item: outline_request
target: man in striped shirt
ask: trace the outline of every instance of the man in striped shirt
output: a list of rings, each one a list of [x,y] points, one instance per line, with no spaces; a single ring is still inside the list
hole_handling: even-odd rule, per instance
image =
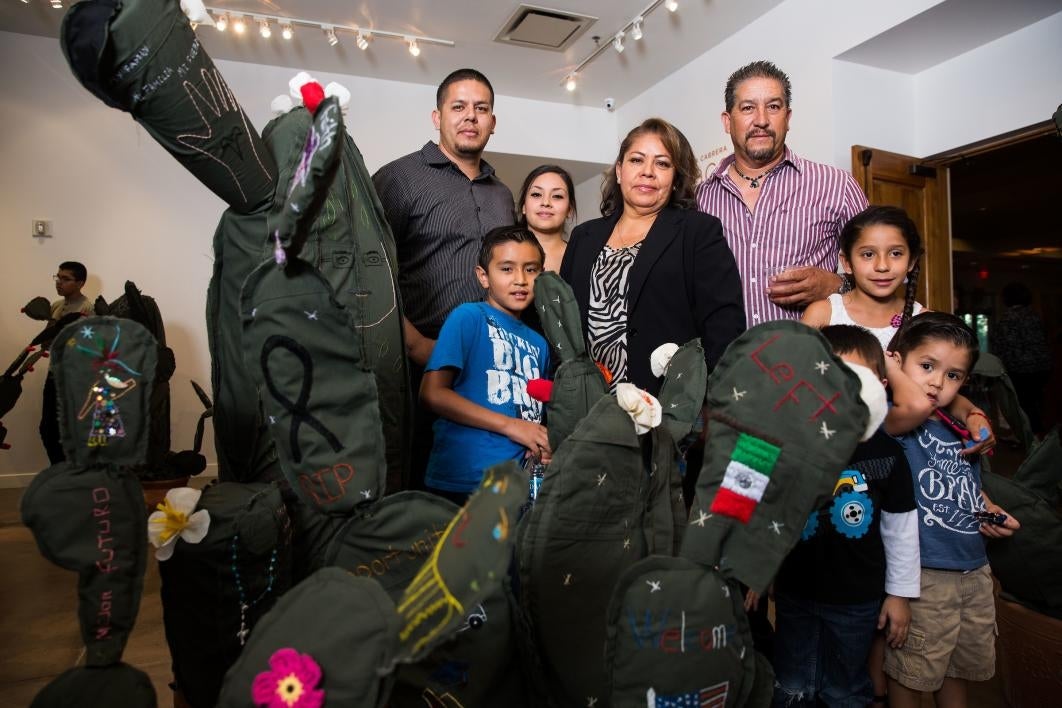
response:
[[[751,327],[774,319],[798,319],[806,305],[839,291],[845,281],[837,273],[840,230],[849,219],[869,205],[864,193],[848,172],[801,158],[785,145],[791,113],[791,85],[788,76],[769,61],[756,61],[737,70],[729,77],[725,90],[726,109],[721,120],[733,143],[734,155],[725,158],[714,173],[696,191],[699,209],[720,219],[742,278],[747,325]]]
[[[447,76],[438,87],[432,120],[439,133],[439,144],[429,140],[421,149],[383,166],[372,178],[395,239],[399,269],[398,280],[403,306],[403,333],[410,364],[412,391],[419,391],[421,378],[444,320],[457,305],[483,299],[475,269],[483,237],[492,228],[515,223],[513,194],[497,177],[482,155],[496,124],[493,89],[487,77],[473,69],[458,69]],[[431,450],[434,415],[416,405],[411,455],[410,487],[421,488],[427,460]]]

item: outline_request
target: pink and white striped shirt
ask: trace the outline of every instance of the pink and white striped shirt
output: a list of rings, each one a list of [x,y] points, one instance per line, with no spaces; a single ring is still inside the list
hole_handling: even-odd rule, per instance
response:
[[[734,255],[742,281],[747,325],[751,327],[771,320],[800,318],[801,310],[783,308],[771,302],[766,292],[768,276],[776,274],[786,267],[815,266],[831,271],[837,270],[840,231],[846,222],[869,205],[862,190],[849,173],[840,169],[800,158],[787,147],[782,163],[762,181],[760,194],[754,213],[749,210],[726,172],[735,156],[729,155],[697,190],[698,209],[721,219],[727,241]]]

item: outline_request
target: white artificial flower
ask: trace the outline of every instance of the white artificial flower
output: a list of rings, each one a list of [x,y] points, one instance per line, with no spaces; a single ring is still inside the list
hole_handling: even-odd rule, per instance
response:
[[[672,343],[666,343],[657,347],[652,353],[650,358],[651,370],[654,376],[659,377],[663,376],[666,372],[670,361],[679,348],[678,344]]]
[[[616,399],[621,408],[629,414],[634,422],[636,431],[640,435],[659,425],[662,419],[662,410],[659,401],[653,396],[629,383],[619,383],[616,388]]]
[[[290,96],[286,95],[277,95],[271,102],[270,107],[274,115],[277,116],[284,114],[291,110],[293,106],[293,102]]]
[[[215,26],[215,22],[213,17],[206,9],[202,0],[180,0],[180,6],[181,10],[187,17],[189,21],[201,25]]]
[[[870,439],[884,421],[888,411],[887,396],[884,386],[881,381],[871,370],[864,366],[846,361],[845,364],[859,376],[861,385],[860,398],[867,407],[870,413],[866,430],[861,437],[861,441],[866,441]]]
[[[194,511],[202,494],[201,490],[188,487],[169,489],[163,502],[158,505],[158,511],[153,512],[148,519],[148,539],[156,548],[156,558],[163,562],[171,557],[178,537],[189,543],[199,543],[208,533],[211,518],[206,510]]]
[[[315,80],[311,75],[304,71],[299,71],[289,82],[289,93],[293,101],[293,105],[302,105],[303,101],[301,91],[302,86]]]
[[[342,112],[345,116],[350,101],[351,95],[349,90],[341,84],[333,81],[325,86],[324,90],[326,98],[334,96],[338,98],[339,104]]]

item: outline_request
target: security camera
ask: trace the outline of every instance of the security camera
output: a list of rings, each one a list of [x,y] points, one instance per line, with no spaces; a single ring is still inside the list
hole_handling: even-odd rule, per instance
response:
[[[615,99],[611,97],[607,97],[604,102],[605,108],[610,112],[615,110]]]

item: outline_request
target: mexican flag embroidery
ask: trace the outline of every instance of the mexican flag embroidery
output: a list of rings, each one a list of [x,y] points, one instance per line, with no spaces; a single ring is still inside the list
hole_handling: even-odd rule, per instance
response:
[[[747,523],[762,497],[781,452],[780,448],[748,434],[740,433],[719,489],[708,511],[737,519],[743,523]]]

